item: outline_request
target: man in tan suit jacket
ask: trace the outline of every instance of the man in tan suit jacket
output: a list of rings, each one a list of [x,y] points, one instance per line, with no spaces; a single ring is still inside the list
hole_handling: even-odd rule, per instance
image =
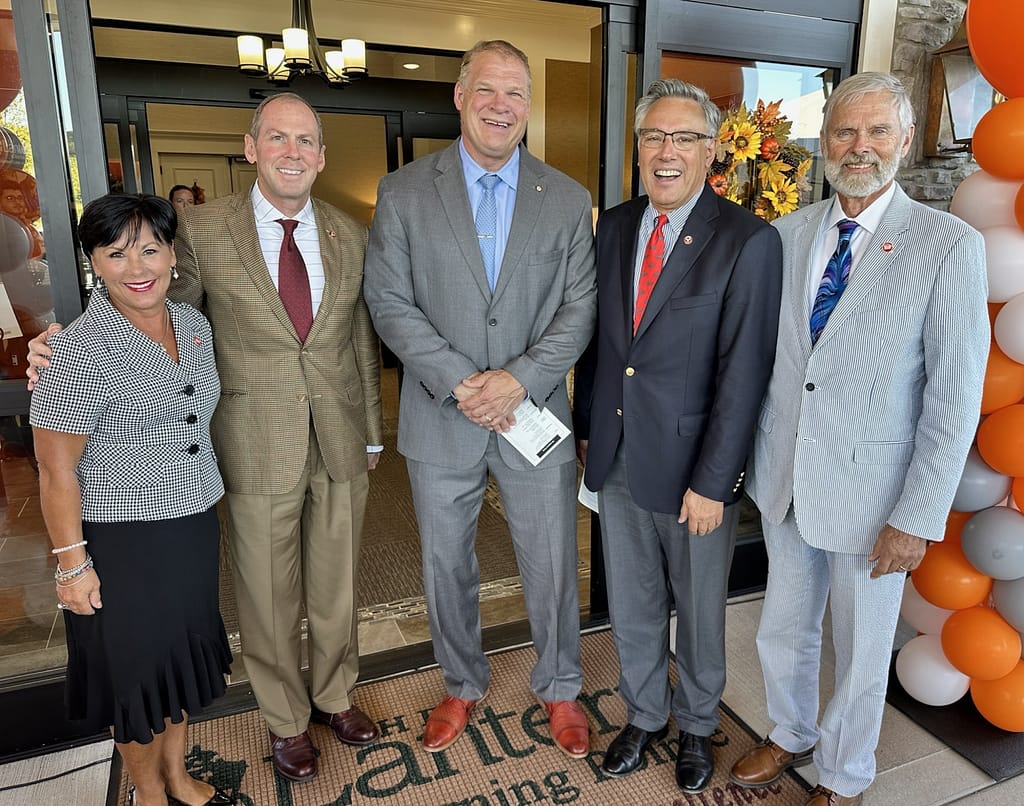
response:
[[[325,164],[319,117],[303,98],[287,92],[265,100],[256,110],[251,132],[245,135],[245,157],[257,166],[257,182],[251,190],[191,208],[180,220],[175,245],[179,278],[171,284],[170,297],[202,307],[212,323],[222,392],[211,429],[227,491],[228,537],[234,572],[245,669],[269,729],[274,768],[288,779],[305,782],[317,774],[316,752],[306,730],[310,719],[328,724],[341,741],[359,746],[376,740],[377,726],[351,702],[358,671],[355,592],[358,551],[368,486],[367,470],[375,467],[382,438],[378,345],[361,292],[366,227],[346,214],[310,196],[311,185]],[[293,236],[308,272],[313,319],[305,339],[300,337],[278,291],[279,257],[285,237],[281,219],[298,220]],[[301,675],[300,629],[303,600],[308,618],[310,692]],[[34,350],[29,362],[37,365],[43,354]]]

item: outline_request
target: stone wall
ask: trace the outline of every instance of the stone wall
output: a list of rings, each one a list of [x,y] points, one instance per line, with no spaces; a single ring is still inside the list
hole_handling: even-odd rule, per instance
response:
[[[978,165],[968,156],[933,158],[923,157],[924,134],[931,67],[931,52],[947,42],[957,30],[964,16],[967,0],[899,0],[891,71],[904,82],[911,94],[917,123],[915,141],[899,175],[899,181],[911,197],[938,208],[947,210],[953,191],[962,179],[977,170]]]

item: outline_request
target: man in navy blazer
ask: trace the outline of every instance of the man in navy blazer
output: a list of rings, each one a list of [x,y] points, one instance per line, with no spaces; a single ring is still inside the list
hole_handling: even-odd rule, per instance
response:
[[[873,780],[893,640],[906,574],[920,563],[928,541],[940,540],[978,420],[990,334],[986,308],[986,278],[982,237],[959,219],[909,199],[893,180],[914,134],[912,105],[901,82],[887,73],[861,73],[838,84],[825,104],[821,140],[826,176],[838,195],[775,221],[783,241],[783,297],[775,367],[761,413],[749,477],[749,492],[761,509],[770,573],[757,640],[772,727],[767,739],[733,766],[731,780],[742,787],[766,787],[794,765],[815,762],[819,782],[807,806],[855,806]],[[834,693],[819,722],[818,690],[822,623],[826,602],[830,603],[835,661]],[[850,243],[845,285],[823,323],[818,315],[845,238]]]
[[[614,207],[600,217],[597,229],[598,323],[596,334],[576,373],[576,428],[587,487],[598,492],[612,628],[621,664],[620,692],[627,705],[628,726],[611,742],[602,766],[607,775],[626,775],[638,766],[648,744],[665,736],[670,711],[681,733],[675,780],[686,793],[706,788],[714,768],[709,738],[718,725],[717,708],[725,683],[724,625],[725,602],[744,467],[774,354],[781,282],[781,246],[776,230],[743,208],[714,194],[705,179],[715,153],[720,112],[703,90],[675,79],[655,81],[636,107],[640,174],[648,195]],[[667,664],[669,617],[673,605],[677,611],[676,656],[680,684],[670,693]]]

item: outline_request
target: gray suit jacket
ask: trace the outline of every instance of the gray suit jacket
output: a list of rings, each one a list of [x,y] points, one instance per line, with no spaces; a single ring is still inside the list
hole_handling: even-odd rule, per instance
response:
[[[977,424],[990,335],[986,306],[987,287],[982,236],[959,219],[910,200],[899,187],[880,227],[867,246],[815,347],[811,347],[808,318],[808,255],[830,200],[813,205],[775,221],[784,245],[783,294],[775,367],[761,411],[747,490],[769,523],[782,523],[792,501],[801,535],[812,546],[832,551],[869,554],[884,523],[928,540],[942,540],[946,519]]]
[[[471,467],[483,457],[490,432],[472,423],[459,411],[450,393],[464,378],[478,371],[504,368],[519,380],[539,405],[550,409],[563,423],[571,423],[565,376],[590,340],[596,314],[596,295],[591,204],[588,192],[576,182],[521,149],[519,178],[512,224],[495,292],[488,288],[457,144],[416,161],[381,179],[376,210],[366,254],[364,292],[377,333],[404,364],[398,443],[399,452],[413,460],[459,469]],[[504,440],[498,440],[502,458],[510,467],[527,470],[533,467]],[[574,461],[573,440],[565,440],[539,467]]]

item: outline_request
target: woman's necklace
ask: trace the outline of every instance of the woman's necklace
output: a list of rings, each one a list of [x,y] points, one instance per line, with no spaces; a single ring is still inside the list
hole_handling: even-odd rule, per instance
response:
[[[171,322],[169,312],[165,307],[165,322],[163,331],[160,342],[162,347],[167,355],[173,359],[174,356],[168,348],[166,342]]]

